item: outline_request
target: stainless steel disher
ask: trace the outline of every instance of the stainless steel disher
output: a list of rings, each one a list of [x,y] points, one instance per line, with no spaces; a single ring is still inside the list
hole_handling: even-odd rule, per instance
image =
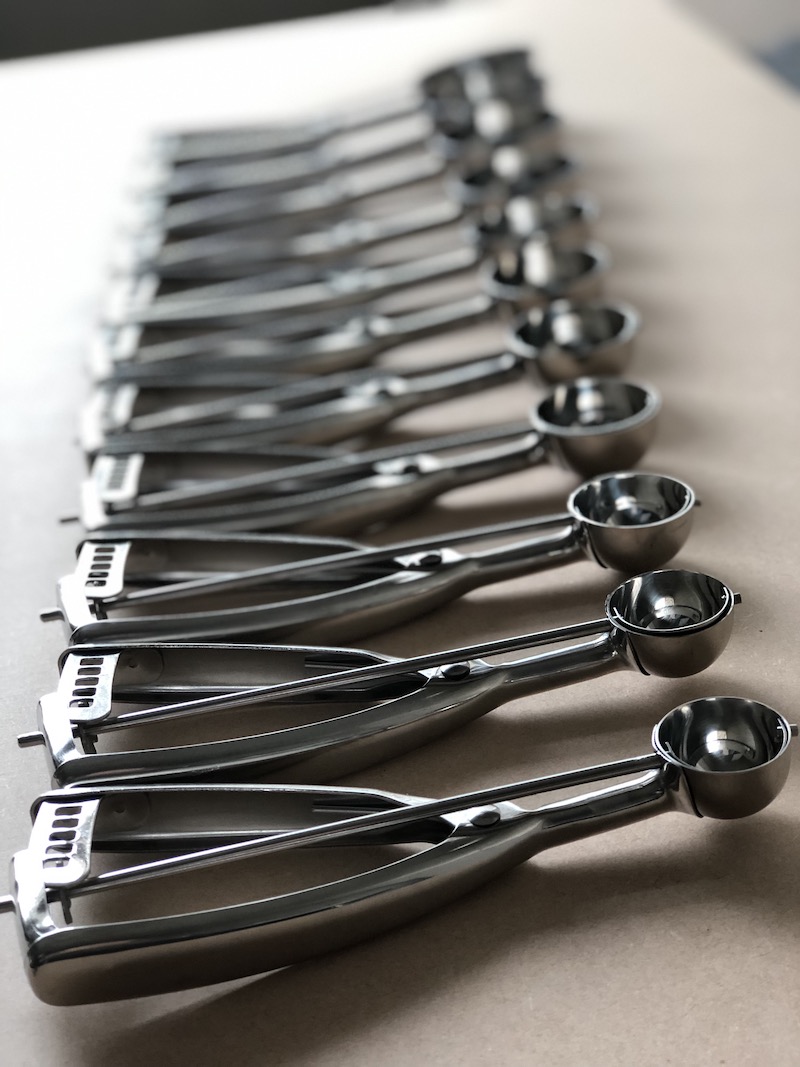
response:
[[[266,972],[369,938],[440,906],[544,849],[672,811],[726,820],[758,813],[776,797],[788,777],[793,728],[780,713],[754,700],[738,697],[706,697],[680,705],[655,725],[652,751],[638,757],[434,800],[373,790],[314,786],[156,785],[88,786],[48,792],[36,801],[30,846],[13,857],[11,895],[0,900],[0,909],[16,911],[27,976],[36,995],[50,1004],[78,1004],[162,993]],[[262,889],[254,899],[201,899],[189,910],[194,872],[214,864],[230,873],[229,862],[318,845],[335,848],[357,845],[400,845],[401,851],[362,871],[270,895]],[[121,913],[72,922],[72,908],[84,896],[105,891],[105,909],[114,904],[107,894],[136,883],[140,900],[150,880],[173,875],[160,904],[169,912],[134,912],[130,894],[120,900]],[[628,779],[527,810],[510,802],[515,799],[624,777]],[[95,856],[103,852],[123,854],[120,866],[98,869]],[[220,888],[236,884],[218,874],[214,883]],[[408,842],[429,845],[409,854]]]

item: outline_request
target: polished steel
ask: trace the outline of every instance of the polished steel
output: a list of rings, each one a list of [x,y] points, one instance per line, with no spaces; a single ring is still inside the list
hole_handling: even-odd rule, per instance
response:
[[[685,483],[659,475],[621,473],[593,481],[571,496],[566,513],[424,538],[376,548],[356,547],[342,555],[342,541],[334,540],[332,553],[326,553],[324,542],[300,538],[295,549],[290,538],[182,535],[178,531],[166,537],[127,534],[111,539],[87,541],[80,550],[76,572],[60,581],[60,598],[68,631],[75,640],[154,640],[218,638],[244,633],[258,640],[296,636],[315,639],[350,638],[396,626],[483,585],[507,580],[587,556],[601,565],[632,573],[664,564],[681,548],[690,531],[694,494]],[[499,541],[500,545],[462,554],[453,545]],[[99,620],[90,637],[84,626],[75,634],[75,626],[92,618]],[[252,557],[261,551],[263,561],[254,567],[241,562],[246,552]],[[280,562],[282,556],[295,551],[296,561]],[[530,536],[507,543],[509,537],[520,532]]]
[[[371,136],[365,143],[357,137],[341,138],[321,146],[283,154],[280,158],[216,160],[177,168],[166,165],[149,170],[144,191],[176,201],[228,191],[257,191],[266,195],[291,189],[321,185],[341,174],[410,153],[427,152],[463,167],[486,165],[495,148],[509,144],[523,146],[533,159],[536,151],[546,157],[559,148],[560,126],[556,116],[546,111],[536,95],[513,101],[493,96],[438,116],[411,116],[398,120],[380,137]]]
[[[504,315],[505,304],[486,293],[479,294],[394,315],[381,314],[367,304],[319,325],[306,322],[296,335],[280,336],[291,320],[272,321],[228,328],[202,329],[189,336],[172,337],[169,327],[160,341],[147,340],[153,328],[132,324],[118,331],[101,331],[93,347],[92,364],[95,379],[167,387],[187,385],[187,367],[191,364],[191,383],[199,387],[270,387],[280,373],[325,373],[363,366],[393,348]],[[627,364],[633,336],[638,330],[638,314],[626,304],[591,301],[587,304],[561,298],[514,321],[510,343],[513,351],[535,360],[538,376],[548,382],[588,374],[618,373]],[[588,271],[586,277],[561,278],[561,283],[572,291],[596,289],[597,276]],[[516,289],[517,302],[537,303],[536,288],[527,284]]]
[[[356,214],[361,205],[369,207],[391,195],[408,191],[429,193],[441,198],[448,169],[446,162],[428,154],[409,159],[388,160],[333,178],[323,186],[314,186],[266,195],[255,190],[222,192],[183,201],[172,202],[166,197],[141,197],[129,203],[124,221],[125,229],[134,234],[144,234],[154,229],[172,239],[222,232],[232,227],[250,225],[271,225],[276,235],[287,236],[326,224],[332,225]],[[500,190],[493,186],[485,196],[496,196]],[[457,195],[460,186],[456,183],[453,188]]]
[[[176,453],[108,451],[97,459],[82,489],[81,520],[88,531],[202,526],[222,530],[299,530],[318,533],[350,533],[410,512],[453,489],[535,466],[549,459],[586,476],[629,468],[643,455],[654,436],[661,399],[652,388],[619,379],[586,379],[555,388],[532,412],[533,431],[520,422],[396,447],[279,468],[267,457],[258,471],[259,456],[218,451],[216,463],[205,461],[209,450],[199,441],[197,449]],[[227,454],[228,476],[218,474]],[[493,440],[491,447],[464,449]]]
[[[547,848],[673,811],[731,819],[758,812],[776,796],[788,775],[793,728],[778,712],[753,700],[735,697],[689,703],[655,726],[656,751],[628,759],[436,800],[370,790],[318,786],[142,785],[79,787],[44,794],[36,803],[30,845],[12,859],[12,894],[0,901],[2,910],[16,909],[28,977],[35,993],[49,1004],[74,1004],[155,994],[272,970],[363,940],[430,911]],[[285,893],[213,906],[201,897],[191,910],[177,910],[174,900],[189,901],[193,872],[206,867],[312,846],[399,845],[428,844],[420,852],[404,850],[375,867]],[[153,880],[173,874],[167,914],[130,914],[130,898],[119,919],[71,922],[71,904],[81,896]],[[628,779],[529,809],[511,802],[561,789],[574,789],[624,776]],[[120,866],[95,870],[95,853],[125,853]],[[749,752],[745,764],[717,759],[722,736],[728,749]],[[680,725],[697,717],[704,727],[690,740],[680,734]],[[690,747],[688,760],[672,754]]]
[[[161,161],[180,168],[222,160],[280,157],[285,154],[322,147],[335,138],[391,123],[419,114],[430,114],[442,124],[459,120],[463,111],[471,113],[482,101],[498,97],[505,100],[528,102],[541,108],[542,84],[530,67],[530,52],[516,49],[490,53],[470,58],[433,72],[421,80],[417,91],[395,100],[361,107],[295,124],[201,129],[160,134],[153,142],[153,154]]]
[[[398,314],[382,314],[368,305],[348,309],[346,315],[330,316],[327,324],[307,323],[305,331],[284,338],[272,336],[272,322],[248,327],[202,330],[190,336],[164,337],[155,343],[147,338],[153,331],[133,325],[118,331],[100,331],[94,342],[91,360],[93,375],[100,382],[131,383],[155,388],[191,384],[204,388],[269,388],[276,375],[328,373],[366,366],[382,354],[404,344],[460,329],[495,317],[496,304],[487,294],[480,294]]]
[[[382,217],[346,219],[318,231],[275,237],[273,226],[229,228],[225,233],[165,242],[163,234],[154,231],[138,236],[132,234],[115,254],[113,267],[117,273],[129,274],[154,273],[164,281],[196,284],[200,280],[235,278],[292,264],[320,265],[335,263],[391,243],[459,226],[465,242],[488,252],[515,245],[538,232],[574,244],[588,239],[592,223],[597,215],[597,205],[587,194],[550,192],[540,198],[518,195],[504,205],[488,207],[473,214],[455,203],[445,200],[416,205]]]
[[[129,385],[97,396],[84,410],[79,438],[84,451],[93,456],[113,437],[119,447],[135,452],[142,442],[169,449],[207,440],[210,436],[234,449],[275,441],[317,445],[339,442],[371,432],[409,412],[512,382],[525,374],[527,363],[525,356],[504,352],[461,362],[431,365],[423,370],[400,372],[377,370],[296,381],[263,389],[176,403],[167,390],[166,404],[163,400],[164,391],[151,395],[148,409],[139,414],[135,410],[137,399],[135,386]]]
[[[336,309],[429,283],[469,274],[475,270],[482,257],[473,249],[460,248],[416,260],[375,267],[359,266],[332,271],[325,280],[276,289],[262,286],[258,275],[232,281],[216,282],[181,293],[152,298],[159,282],[146,277],[119,283],[111,292],[105,318],[105,325],[118,328],[130,323],[163,328],[181,328],[204,324],[213,327],[244,324],[276,316],[298,315],[305,310]]]
[[[588,375],[620,373],[630,361],[639,315],[628,305],[595,301],[587,303],[559,300],[545,309],[530,312],[509,331],[509,353],[425,367],[422,371],[344,371],[321,379],[256,369],[280,361],[280,356],[201,357],[176,359],[136,365],[137,375],[97,389],[82,413],[80,439],[84,451],[93,456],[113,439],[117,449],[135,451],[142,443],[165,450],[205,440],[212,430],[216,441],[247,447],[249,442],[290,441],[301,443],[327,443],[367,432],[411,410],[499,384],[527,371],[535,380],[549,384]],[[413,332],[447,329],[448,307],[433,312],[403,317],[405,339]],[[327,358],[338,360],[343,349],[317,350],[310,358],[312,368]],[[364,323],[370,333],[397,338],[393,324]],[[465,315],[459,322],[481,317],[482,303],[461,302]],[[300,348],[293,365],[296,371],[306,366]],[[349,334],[350,355],[358,348],[357,334]],[[250,372],[239,369],[250,362]],[[369,344],[360,353],[369,356]]]
[[[701,606],[702,616],[694,623],[678,617],[670,629],[660,629],[643,656],[641,635],[634,631],[636,615],[623,619],[608,600],[605,619],[404,659],[354,649],[300,646],[166,644],[158,642],[77,645],[64,652],[59,688],[39,701],[39,731],[20,736],[20,745],[45,744],[54,780],[61,785],[102,781],[205,779],[232,781],[254,776],[283,781],[325,781],[412,750],[512,700],[626,669],[664,677],[684,677],[705,670],[722,653],[730,635],[736,595],[716,579],[690,572],[655,572],[663,587],[680,582],[684,597]],[[492,665],[483,657],[545,647],[547,651]],[[119,736],[132,729],[133,747],[122,748]],[[118,737],[109,749],[106,734]],[[658,657],[651,650],[655,643],[662,645]]]
[[[482,287],[497,304],[518,312],[565,296],[583,300],[598,295],[610,258],[606,248],[595,241],[570,250],[555,247],[546,236],[537,236],[525,241],[519,251],[505,251],[498,261],[484,261],[480,251],[464,247],[408,261],[373,267],[357,266],[333,271],[320,280],[273,289],[274,278],[268,274],[264,282],[259,275],[195,287],[178,293],[157,296],[158,279],[141,278],[118,284],[110,296],[105,321],[107,327],[120,328],[130,324],[166,329],[205,326],[213,328],[244,325],[309,310],[345,307],[453,277],[470,278],[483,262],[479,276]]]
[[[560,299],[543,307],[531,309],[513,322],[509,334],[509,346],[511,350],[527,358],[536,377],[545,384],[554,384],[587,376],[621,375],[627,368],[633,353],[633,343],[640,326],[639,313],[627,303],[595,300],[586,302]]]
[[[467,167],[456,176],[446,161],[428,154],[378,162],[333,176],[323,184],[268,193],[257,189],[226,191],[175,202],[165,196],[142,198],[130,208],[127,227],[133,233],[145,234],[152,229],[168,236],[170,240],[222,232],[237,226],[252,225],[271,226],[276,237],[308,232],[308,228],[335,224],[356,215],[363,206],[370,214],[392,195],[409,190],[438,198],[444,196],[468,209],[500,206],[516,195],[540,197],[551,191],[571,191],[577,179],[577,166],[571,158],[558,152],[544,156],[535,138],[533,144],[507,145],[494,149],[482,167]]]

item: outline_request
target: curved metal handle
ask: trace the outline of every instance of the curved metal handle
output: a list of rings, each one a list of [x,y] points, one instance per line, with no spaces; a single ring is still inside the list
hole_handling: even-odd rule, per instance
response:
[[[173,165],[183,165],[214,160],[227,160],[238,155],[278,156],[316,147],[341,134],[352,133],[419,114],[422,102],[418,96],[413,95],[382,103],[374,107],[363,106],[298,124],[266,126],[234,127],[161,135],[156,142],[158,154]]]
[[[348,219],[316,232],[276,238],[268,228],[261,229],[250,226],[224,233],[185,239],[151,249],[143,248],[128,269],[153,271],[163,277],[186,279],[236,276],[283,262],[325,262],[364,251],[374,246],[452,226],[462,218],[463,212],[459,206],[446,200],[437,201],[381,219]]]
[[[299,532],[349,534],[415,509],[453,488],[524,469],[542,462],[545,456],[543,436],[531,431],[520,442],[443,460],[424,453],[405,453],[401,459],[370,462],[366,476],[353,479],[355,468],[343,460],[337,476],[349,478],[343,484],[322,482],[313,489],[236,502],[243,487],[255,488],[269,484],[280,491],[281,483],[302,483],[306,474],[315,467],[321,475],[333,465],[328,461],[260,476],[227,480],[170,491],[153,492],[133,505],[114,512],[98,507],[92,482],[84,483],[83,521],[87,529],[135,529],[202,526],[215,529],[249,531],[292,530]],[[201,500],[230,499],[228,504],[201,504]],[[195,507],[189,503],[193,498],[199,502]],[[170,507],[170,502],[184,506]]]
[[[250,159],[243,161],[230,161],[173,169],[165,181],[153,189],[156,194],[171,197],[190,197],[230,190],[256,189],[267,193],[293,187],[316,185],[334,174],[394,157],[415,149],[424,150],[434,127],[426,121],[425,128],[396,137],[388,142],[360,149],[337,147],[327,142],[312,148],[265,159]]]
[[[218,446],[247,447],[273,441],[321,445],[339,442],[376,429],[410,411],[495,387],[520,377],[525,371],[522,359],[508,352],[423,374],[362,376],[340,376],[341,386],[326,381],[299,383],[225,400],[180,407],[140,417],[115,433],[115,439],[124,447],[134,450],[143,442],[166,448],[207,440],[211,428]]]
[[[544,462],[546,458],[546,437],[538,432],[530,432],[518,444],[499,445],[481,452],[457,456],[448,460],[446,466],[454,480],[454,485],[462,486],[526,469]]]
[[[479,254],[471,249],[465,248],[417,261],[370,269],[356,269],[331,275],[327,281],[293,286],[281,290],[251,291],[258,280],[248,279],[242,283],[243,293],[232,295],[233,287],[238,283],[226,282],[216,286],[207,286],[189,298],[182,294],[157,299],[152,305],[142,308],[132,308],[125,322],[174,327],[205,323],[222,325],[299,311],[305,308],[336,307],[358,302],[366,298],[374,298],[430,281],[444,279],[474,270],[480,260]]]
[[[86,926],[58,927],[49,913],[46,901],[60,892],[44,888],[38,853],[33,849],[17,854],[12,862],[17,896],[23,905],[23,942],[27,950],[28,973],[36,994],[50,1003],[69,1004],[155,993],[228,979],[284,966],[368,938],[438,907],[545,848],[650,817],[671,807],[670,780],[662,765],[652,766],[652,756],[607,767],[614,775],[651,767],[634,781],[525,812],[511,805],[486,811],[465,810],[454,817],[439,842],[426,850],[358,875],[274,897],[209,911]],[[394,821],[422,820],[436,802],[412,802],[408,807],[377,813],[311,831],[277,836],[257,842],[240,843],[89,877],[61,895],[66,898],[198,865],[206,866],[242,852],[271,852],[301,841],[325,843]],[[587,779],[602,780],[597,768]],[[71,792],[71,802],[83,799]],[[27,912],[35,900],[36,913]],[[556,778],[575,780],[575,774]]]
[[[266,196],[247,192],[219,193],[172,205],[164,204],[159,221],[155,225],[171,235],[211,233],[231,226],[273,221],[282,222],[307,218],[335,218],[356,203],[374,196],[429,182],[444,175],[444,165],[433,158],[424,156],[414,160],[380,165],[373,168],[375,172],[333,179],[325,186]]]
[[[348,488],[358,475],[365,477],[375,473],[377,464],[396,460],[411,471],[417,471],[427,452],[441,452],[497,441],[507,441],[529,436],[529,424],[522,422],[418,440],[411,449],[407,443],[362,452],[335,454],[329,458],[311,459],[313,451],[322,457],[327,450],[308,446],[270,445],[264,470],[256,473],[221,478],[210,477],[193,484],[150,490],[133,495],[137,511],[160,510],[171,506],[222,500],[233,500],[242,496],[278,497],[278,503],[285,503],[286,492],[296,493],[298,485],[305,484],[315,491],[321,486]],[[146,461],[151,457],[157,462],[166,458],[168,464],[171,453],[163,454],[161,449],[149,451],[142,456],[114,449],[113,440],[107,449],[108,455],[95,461],[95,468],[112,456],[113,463],[127,462],[130,466]],[[309,456],[309,462],[272,469],[269,460],[275,453],[299,459],[301,452]],[[175,457],[191,456],[206,451],[200,448],[176,451]],[[220,453],[215,449],[213,454],[225,456],[225,452]]]
[[[281,730],[257,732],[212,742],[199,743],[189,725],[186,744],[174,744],[169,747],[79,753],[72,735],[99,734],[209,712],[224,712],[240,708],[239,693],[234,687],[210,709],[191,700],[132,711],[118,711],[86,720],[66,707],[69,697],[60,691],[40,701],[40,733],[34,740],[45,740],[50,750],[56,780],[62,785],[93,782],[192,778],[209,773],[238,780],[244,772],[286,781],[323,781],[356,771],[421,746],[515,698],[586,680],[628,666],[618,652],[614,641],[607,635],[500,666],[490,666],[479,660],[461,660],[458,672],[441,668],[416,674],[407,672],[403,660],[396,663],[396,673],[385,685],[397,684],[397,693],[362,690],[365,682],[355,682],[354,692],[343,691],[335,704],[322,686],[318,697],[305,698],[313,705],[318,700],[319,719]],[[140,698],[152,704],[144,690]],[[67,678],[67,694],[74,683]]]
[[[495,313],[496,304],[487,294],[478,294],[467,299],[395,316],[367,315],[361,319],[357,308],[350,321],[332,325],[310,336],[278,340],[245,326],[206,332],[201,335],[144,346],[136,358],[117,361],[106,357],[99,376],[106,377],[108,363],[114,361],[114,380],[152,387],[180,385],[185,375],[185,360],[191,358],[193,383],[210,387],[259,388],[269,386],[269,376],[278,372],[331,373],[365,366],[381,353],[404,344],[490,319]]]

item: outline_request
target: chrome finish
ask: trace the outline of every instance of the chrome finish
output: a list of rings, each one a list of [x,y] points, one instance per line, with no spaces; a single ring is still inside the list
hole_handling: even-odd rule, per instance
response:
[[[508,144],[520,145],[535,159],[534,153],[550,154],[559,147],[560,133],[558,119],[543,108],[540,100],[535,98],[511,101],[489,96],[474,106],[464,105],[457,116],[452,109],[442,116],[409,116],[394,123],[395,128],[384,132],[384,137],[360,145],[357,138],[342,139],[284,154],[279,158],[218,160],[175,168],[161,168],[143,191],[172,200],[201,197],[227,191],[256,192],[266,195],[312,186],[321,186],[340,175],[410,153],[428,153],[466,168],[489,164],[494,148]]]
[[[464,215],[460,206],[443,200],[416,206],[386,217],[346,219],[320,230],[275,238],[270,226],[232,228],[221,234],[191,238],[164,243],[163,234],[153,232],[128,239],[116,255],[113,265],[120,274],[150,272],[164,279],[191,280],[238,277],[281,263],[325,263],[339,260],[398,239],[405,239],[458,224]]]
[[[677,621],[672,629],[658,633],[664,654],[643,667],[637,638],[607,604],[607,618],[402,660],[354,649],[294,646],[163,644],[112,645],[94,644],[70,648],[63,657],[59,689],[40,700],[38,733],[22,735],[21,745],[46,744],[54,780],[61,785],[85,782],[202,777],[228,781],[254,775],[283,781],[328,780],[413,749],[514,699],[628,668],[675,678],[704,670],[720,655],[730,635],[735,595],[714,578],[678,571],[683,584],[713,588],[718,600],[707,607],[708,620],[703,627]],[[137,743],[148,747],[95,751],[102,735],[134,728],[134,740],[155,724],[156,736]],[[547,651],[499,664],[488,664],[482,657],[546,647]]]
[[[117,288],[106,316],[106,324],[118,327],[131,323],[169,328],[199,325],[234,325],[311,310],[342,307],[424,284],[471,273],[481,260],[473,249],[464,248],[430,256],[413,262],[402,262],[383,267],[358,267],[331,272],[328,280],[278,289],[263,288],[258,276],[200,286],[189,291],[152,300],[152,294],[157,288],[157,279],[152,283],[146,278],[137,284],[127,306],[123,286]]]
[[[448,169],[444,161],[430,156],[421,156],[406,160],[381,162],[352,173],[339,175],[322,185],[264,195],[257,190],[223,192],[172,203],[165,197],[142,198],[132,209],[129,225],[134,233],[145,234],[151,229],[177,239],[223,231],[233,226],[273,224],[274,231],[286,234],[319,223],[335,223],[352,214],[357,205],[385,195],[430,185],[438,194]]]
[[[219,327],[244,325],[313,309],[338,308],[451,277],[472,275],[481,262],[481,254],[472,248],[463,248],[416,260],[369,268],[359,266],[333,271],[323,280],[274,288],[274,275],[254,276],[200,286],[176,294],[157,296],[158,279],[138,279],[128,292],[123,284],[117,287],[107,312],[106,324],[113,327],[136,324],[164,329],[204,326]],[[610,258],[606,249],[594,241],[575,249],[564,250],[553,247],[548,238],[533,238],[526,241],[519,252],[505,251],[497,262],[489,261],[481,273],[482,285],[494,302],[513,311],[536,306],[563,297],[582,299],[598,295]]]
[[[421,80],[418,91],[396,100],[363,107],[293,125],[234,127],[194,130],[160,135],[154,142],[154,154],[163,163],[183,168],[193,164],[240,158],[268,158],[320,147],[334,138],[390,123],[421,113],[430,113],[442,122],[457,121],[465,110],[471,111],[484,100],[498,97],[511,101],[517,100],[541,107],[542,85],[530,68],[530,54],[522,50],[513,50],[474,57],[435,72]]]
[[[534,466],[551,457],[586,476],[630,467],[638,461],[653,438],[661,400],[652,388],[614,379],[581,379],[571,385],[562,385],[546,396],[532,413],[532,422],[541,432],[526,431],[524,423],[417,442],[417,446],[357,453],[337,459],[293,465],[277,472],[267,460],[263,473],[203,477],[203,464],[194,458],[196,473],[179,478],[169,475],[169,455],[153,460],[148,476],[148,454],[125,453],[100,455],[82,489],[82,522],[88,531],[198,526],[234,530],[297,529],[320,533],[349,533],[413,510],[451,489]],[[488,441],[507,442],[450,456],[441,453]],[[232,472],[240,462],[252,473],[254,460],[230,454]],[[173,454],[185,470],[192,465],[191,451]]]
[[[537,236],[528,240],[518,249],[504,252],[496,261],[485,263],[482,269],[482,280],[485,291],[502,307],[518,310],[539,307],[564,297],[579,300],[591,299],[598,295],[609,263],[609,254],[605,247],[596,242],[590,242],[583,247],[563,248],[555,245],[546,238]]]
[[[558,300],[542,308],[534,308],[514,321],[511,327],[509,345],[512,351],[526,358],[535,377],[541,382],[551,385],[585,376],[602,376],[623,374],[631,359],[634,339],[639,330],[640,320],[638,312],[628,304],[595,300],[583,303],[565,300]]]
[[[265,972],[363,940],[442,905],[549,846],[566,843],[671,810],[697,814],[690,772],[657,752],[612,763],[435,800],[382,792],[317,786],[112,786],[55,791],[38,798],[30,846],[12,859],[12,893],[2,906],[15,905],[29,978],[35,994],[50,1004],[73,1004],[159,993]],[[202,899],[193,910],[142,918],[123,912],[122,919],[70,924],[71,902],[81,896],[175,874],[169,900],[188,898],[194,870],[249,856],[253,857],[313,846],[388,845],[416,842],[430,847],[359,873],[279,895],[208,908]],[[764,806],[779,789],[788,767],[790,726],[777,712],[753,701],[730,699],[719,704],[714,728],[735,744],[748,745],[753,735],[780,737],[782,742],[760,751],[764,762],[745,772],[705,770],[723,780],[717,814],[727,819]],[[514,799],[633,775],[638,777],[527,810],[512,803]],[[161,854],[157,858],[95,872],[91,866],[95,852]],[[759,771],[770,783],[753,802],[748,795]],[[56,920],[57,903],[66,911],[66,923]]]
[[[202,280],[231,279],[289,264],[334,264],[372,248],[453,227],[459,223],[467,243],[487,253],[518,246],[520,242],[538,233],[574,243],[586,240],[598,210],[594,201],[586,195],[551,192],[540,198],[520,195],[512,198],[507,204],[479,210],[475,219],[459,205],[442,199],[377,218],[349,218],[317,231],[275,237],[272,226],[232,228],[221,233],[164,243],[164,235],[156,232],[130,237],[115,255],[114,268],[121,274],[153,273],[164,280],[195,283]]]
[[[621,472],[601,476],[584,483],[571,493],[566,507],[580,527],[582,542],[586,551],[603,566],[630,573],[650,570],[673,557],[685,543],[691,526],[695,497],[693,492],[685,483],[667,476],[629,472]]]
[[[151,231],[179,239],[217,233],[233,227],[249,225],[271,226],[277,235],[290,236],[321,224],[333,225],[352,215],[360,203],[369,205],[385,195],[430,185],[436,198],[444,196],[469,209],[502,205],[516,195],[540,197],[551,191],[569,192],[575,188],[577,169],[572,159],[559,153],[543,154],[541,137],[536,137],[532,144],[507,145],[494,149],[478,169],[469,169],[460,177],[447,177],[451,170],[443,159],[428,155],[379,162],[331,177],[326,183],[267,194],[257,189],[221,192],[176,202],[154,196],[140,202],[130,227],[141,236]],[[555,126],[545,131],[544,143],[555,134]]]
[[[121,610],[127,618],[136,606],[159,604],[160,622],[147,619],[152,639],[192,635],[219,636],[218,627],[235,623],[238,632],[257,632],[260,638],[301,633],[307,637],[350,637],[397,625],[475,588],[569,562],[584,554],[602,566],[633,573],[665,564],[684,544],[691,526],[694,494],[687,484],[661,475],[622,473],[603,477],[584,485],[570,497],[567,513],[465,530],[373,548],[361,545],[343,552],[343,541],[333,541],[330,555],[324,541],[299,538],[296,561],[272,563],[270,557],[291,552],[291,536],[251,538],[245,543],[251,557],[260,549],[266,561],[256,568],[242,566],[238,539],[173,533],[166,538],[130,534],[83,544],[75,576],[65,580],[70,587],[81,584],[97,618]],[[453,546],[506,539],[522,532],[527,538],[465,555]],[[175,577],[185,555],[197,574],[192,578]],[[193,605],[217,611],[199,620],[183,613]],[[234,569],[224,570],[224,559],[235,560]],[[107,572],[121,566],[113,581]],[[137,629],[137,621],[119,624]]]
[[[553,192],[568,193],[574,191],[579,169],[569,156],[556,153],[545,159],[540,158],[533,160],[527,157],[524,151],[510,145],[495,151],[489,166],[468,172],[444,182],[446,193],[450,199],[468,209],[501,207],[516,197],[531,197],[540,199]]]
[[[96,379],[154,387],[178,386],[187,382],[187,367],[191,366],[191,382],[201,387],[225,387],[263,388],[273,384],[269,376],[290,371],[303,374],[326,373],[364,366],[383,353],[404,344],[493,318],[496,304],[485,293],[401,314],[383,315],[368,307],[349,309],[348,317],[306,330],[299,335],[283,339],[271,336],[271,322],[255,327],[210,330],[173,340],[148,343],[149,329],[132,325],[112,335],[103,330],[96,337],[92,355],[92,369]]]
[[[563,466],[588,474],[623,468],[631,465],[630,454],[642,455],[652,441],[656,430],[655,417],[660,409],[660,399],[650,387],[615,378],[581,378],[572,382],[559,384],[537,405],[531,416],[532,425],[546,438],[549,455]]]
[[[467,240],[473,245],[495,254],[517,250],[524,241],[541,235],[564,246],[581,244],[589,239],[591,226],[598,214],[597,204],[585,193],[553,190],[544,190],[537,196],[527,193],[512,194],[506,202],[491,204],[479,210],[477,215],[467,226]],[[468,211],[467,218],[473,218]]]
[[[721,819],[739,818],[760,811],[779,793],[788,776],[790,761],[789,743],[795,730],[779,715],[763,704],[739,697],[707,697],[691,701],[673,710],[653,730],[653,747],[664,759],[680,769],[690,788],[695,807],[700,815]]]
[[[326,444],[345,440],[377,429],[408,412],[501,385],[521,377],[526,367],[522,357],[507,352],[457,363],[448,363],[406,373],[383,371],[344,374],[313,380],[302,380],[269,388],[185,403],[157,403],[158,393],[141,415],[135,412],[137,398],[130,384],[106,395],[102,409],[96,401],[85,410],[81,428],[81,445],[88,454],[96,454],[112,435],[120,448],[136,451],[142,441],[168,449],[205,441],[210,437],[233,448],[247,447],[250,442],[292,442],[304,444]]]
[[[644,674],[655,674],[673,678],[699,672],[715,662],[730,637],[733,624],[733,607],[742,599],[716,578],[690,571],[652,571],[629,580],[609,594],[606,603],[606,618],[537,634],[494,641],[469,650],[473,655],[492,655],[582,637],[607,634],[609,622],[617,643]],[[323,683],[325,688],[347,686],[355,681],[389,678],[396,673],[396,667],[380,665],[252,690],[250,698],[239,694],[238,701],[260,700],[269,693],[270,698],[293,697],[317,691]],[[62,616],[68,623],[83,606],[82,626],[70,633],[76,642],[99,644],[114,641],[114,629],[109,620],[92,621],[91,608],[73,584],[62,584]],[[403,670],[423,670],[441,665],[444,656],[453,664],[464,656],[465,648],[403,660]],[[665,592],[668,588],[678,592],[690,611],[665,611]],[[215,698],[194,703],[194,710],[215,706]],[[108,582],[118,583],[119,575],[112,560]],[[148,635],[142,633],[138,641],[146,642]]]

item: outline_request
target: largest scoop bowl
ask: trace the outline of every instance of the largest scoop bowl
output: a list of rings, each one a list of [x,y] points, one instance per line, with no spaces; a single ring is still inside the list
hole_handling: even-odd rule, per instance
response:
[[[732,630],[735,595],[725,584],[708,575],[684,570],[658,570],[628,580],[611,593],[606,602],[606,612],[610,622],[624,642],[629,656],[644,673],[666,677],[684,677],[703,671],[716,660],[727,644]]]
[[[561,465],[588,476],[634,467],[654,439],[661,404],[659,394],[650,387],[614,378],[580,378],[573,382],[559,385],[548,394],[530,414],[533,427],[546,436],[548,451]]]
[[[653,732],[654,749],[668,762],[682,771],[699,814],[720,819],[730,819],[751,815],[767,806],[781,790],[789,772],[792,729],[784,717],[773,709],[756,701],[739,697],[707,697],[688,702],[674,709],[658,723]]]

